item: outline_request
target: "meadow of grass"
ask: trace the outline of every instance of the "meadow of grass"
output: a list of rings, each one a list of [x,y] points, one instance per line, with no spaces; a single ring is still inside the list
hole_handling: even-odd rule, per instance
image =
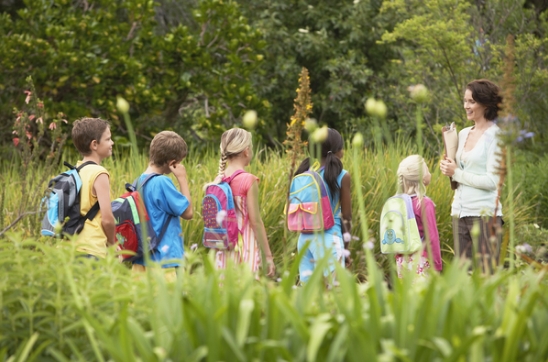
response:
[[[0,360],[159,361],[177,360],[194,361],[280,361],[364,361],[466,360],[479,361],[538,361],[548,359],[548,288],[544,270],[523,265],[516,270],[501,269],[492,275],[469,272],[468,266],[452,259],[452,233],[449,213],[452,195],[448,179],[440,174],[437,158],[428,159],[433,178],[427,193],[437,204],[437,218],[444,259],[444,273],[417,280],[412,274],[400,281],[394,277],[393,260],[378,253],[378,244],[373,251],[374,263],[366,263],[358,211],[360,203],[364,206],[371,237],[377,239],[378,219],[385,199],[395,193],[397,164],[406,156],[415,153],[415,145],[399,140],[391,145],[374,150],[359,150],[355,161],[349,149],[342,160],[345,168],[352,172],[351,162],[357,162],[360,170],[360,182],[353,181],[354,234],[360,239],[350,243],[354,261],[350,269],[337,271],[339,287],[326,290],[321,272],[315,272],[305,287],[296,287],[298,259],[295,235],[284,230],[283,206],[288,183],[289,160],[274,151],[258,150],[249,170],[260,178],[261,211],[278,270],[276,280],[256,279],[244,269],[236,267],[220,273],[213,267],[212,254],[200,247],[194,252],[189,250],[192,244],[200,245],[202,233],[200,206],[204,184],[213,180],[217,172],[218,156],[214,151],[198,157],[192,154],[184,161],[189,177],[192,197],[197,211],[192,221],[182,221],[187,258],[176,283],[166,283],[160,270],[151,267],[150,273],[135,276],[111,254],[106,260],[97,261],[77,258],[73,244],[67,241],[38,237],[40,214],[28,214],[0,239]],[[2,226],[10,224],[16,217],[24,192],[19,163],[3,161],[0,177]],[[103,165],[110,171],[113,197],[123,193],[125,182],[131,182],[145,169],[147,160],[144,155],[126,159],[118,153]],[[517,185],[514,191],[516,202],[513,217],[517,225],[528,225],[531,207],[521,201]],[[27,171],[27,179],[50,178],[38,167]],[[34,198],[42,197],[44,185],[34,191]],[[356,198],[359,187],[363,200]],[[65,156],[74,163],[78,157]]]

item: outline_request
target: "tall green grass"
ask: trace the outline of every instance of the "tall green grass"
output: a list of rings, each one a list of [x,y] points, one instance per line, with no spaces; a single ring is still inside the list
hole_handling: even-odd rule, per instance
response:
[[[295,260],[297,234],[284,231],[284,200],[288,184],[288,160],[275,151],[264,149],[258,149],[248,171],[259,177],[261,213],[275,260],[279,267],[287,267]],[[410,142],[399,140],[392,144],[374,150],[366,149],[358,151],[357,159],[359,163],[361,177],[360,182],[352,182],[353,216],[357,220],[359,201],[364,203],[371,237],[378,239],[379,216],[384,201],[396,192],[396,172],[399,162],[404,158],[416,152],[416,146]],[[219,155],[215,152],[210,151],[198,157],[191,152],[183,162],[187,170],[192,199],[196,211],[193,221],[182,221],[186,250],[193,244],[201,245],[203,226],[200,213],[201,209],[201,200],[204,196],[203,185],[213,180],[217,172]],[[453,195],[447,178],[440,173],[437,159],[428,159],[429,167],[432,174],[432,181],[426,192],[436,204],[437,220],[444,260],[449,261],[453,252],[450,207]],[[130,183],[146,169],[148,160],[144,153],[133,157],[123,157],[119,151],[111,158],[105,160],[103,164],[110,173],[111,189],[113,199],[122,194],[126,183]],[[2,198],[2,218],[5,225],[9,224],[16,215],[11,211],[20,206],[21,194],[20,165],[3,162],[0,180],[0,189],[6,190]],[[518,184],[514,192],[516,203],[514,214],[516,225],[524,225],[531,222],[532,207],[522,200]],[[354,265],[350,268],[354,274],[365,275],[365,258],[362,245],[365,240],[351,242],[350,247],[353,253]],[[16,226],[14,231],[19,231],[26,237],[37,236],[39,232],[40,215],[35,216],[31,215]],[[343,166],[352,173],[352,153],[349,146],[343,158]],[[387,271],[388,265],[386,258],[379,251],[376,243],[375,254],[377,263]],[[28,178],[47,179],[54,176],[43,177],[42,170],[38,169],[28,171]],[[354,222],[353,234],[363,239],[359,223]],[[74,155],[68,155],[65,159],[75,164],[78,157]],[[357,200],[357,187],[362,189],[363,200]],[[43,197],[42,193],[34,197]],[[59,172],[64,169],[60,165]]]

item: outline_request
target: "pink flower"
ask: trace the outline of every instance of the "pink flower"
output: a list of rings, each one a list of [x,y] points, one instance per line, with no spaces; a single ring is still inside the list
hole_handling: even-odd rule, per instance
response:
[[[26,104],[28,104],[29,103],[31,98],[32,92],[28,91],[24,91],[25,94],[27,94],[27,96],[25,100]]]
[[[29,120],[32,121],[35,117],[35,115],[29,115]]]
[[[51,130],[55,130],[57,126],[56,126],[55,122],[51,122],[48,128]]]
[[[33,138],[32,134],[27,130],[26,133],[26,135],[29,140]]]
[[[19,143],[19,139],[20,138],[16,137],[12,139],[14,146],[17,147]]]
[[[37,105],[38,108],[44,108],[44,106],[43,102],[38,102]]]
[[[68,124],[67,120],[64,119],[60,120],[66,124]]]
[[[42,124],[43,122],[43,121],[42,117],[39,117],[36,121],[36,123],[38,123]]]

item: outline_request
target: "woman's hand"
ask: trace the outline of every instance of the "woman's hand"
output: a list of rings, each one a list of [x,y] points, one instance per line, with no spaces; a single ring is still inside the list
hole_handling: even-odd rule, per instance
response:
[[[457,166],[454,160],[447,158],[446,158],[440,162],[440,169],[443,175],[451,177],[453,176],[457,167]]]

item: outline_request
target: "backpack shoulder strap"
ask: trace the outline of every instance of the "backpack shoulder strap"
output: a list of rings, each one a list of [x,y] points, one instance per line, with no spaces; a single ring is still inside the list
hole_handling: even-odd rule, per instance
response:
[[[88,165],[94,164],[92,165],[97,165],[97,163],[93,161],[88,161],[84,163],[77,167],[74,166],[65,161],[64,164],[66,166],[72,169],[76,169],[78,173],[82,168],[83,168]]]
[[[229,177],[227,177],[223,178],[223,181],[226,182],[230,184],[235,177],[241,174],[246,173],[248,173],[245,171],[240,169],[236,171]]]
[[[151,173],[141,182],[139,182],[139,177],[134,181],[132,185],[135,191],[136,190],[142,189],[147,182],[154,177],[159,176],[161,175],[157,173]]]

